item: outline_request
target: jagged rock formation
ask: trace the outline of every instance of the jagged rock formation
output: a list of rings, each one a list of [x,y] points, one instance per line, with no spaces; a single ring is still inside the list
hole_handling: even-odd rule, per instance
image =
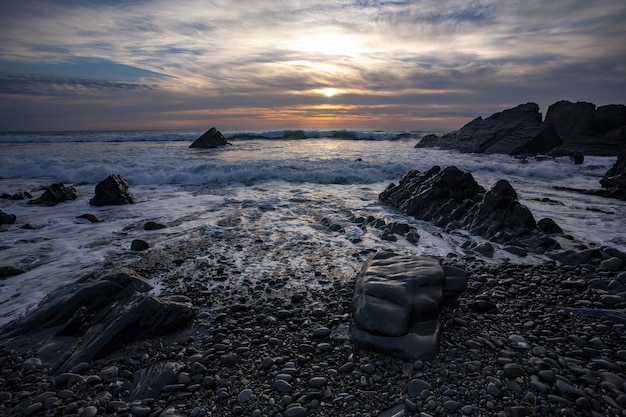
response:
[[[71,200],[75,200],[78,196],[77,192],[75,188],[70,186],[65,186],[61,183],[55,183],[45,188],[44,193],[38,198],[34,200],[29,201],[29,204],[33,204],[49,206],[53,206],[65,201]]]
[[[439,147],[443,149],[456,149],[464,152],[479,153],[497,153],[515,155],[546,153],[561,143],[557,133],[553,126],[543,124],[539,106],[534,103],[528,103],[492,115],[486,119],[479,117],[470,122],[458,131],[448,133],[441,138],[431,135],[423,138],[415,147]]]
[[[37,351],[42,361],[49,364],[56,373],[68,372],[77,363],[93,360],[128,343],[161,335],[184,328],[193,318],[195,313],[188,297],[161,298],[147,294],[153,287],[149,282],[131,270],[123,269],[115,272],[106,272],[96,276],[88,275],[74,284],[63,288],[49,295],[36,310],[0,329],[3,342],[14,348]]]
[[[213,127],[210,129],[197,139],[190,145],[190,148],[213,148],[226,145],[229,143],[227,141],[220,131]]]
[[[352,315],[354,322],[351,339],[359,346],[407,359],[415,359],[429,357],[436,353],[439,343],[441,324],[438,317],[445,298],[454,299],[467,288],[467,276],[462,269],[451,267],[443,267],[438,259],[429,256],[403,255],[385,251],[377,253],[368,259],[358,276],[352,302]]]
[[[626,150],[620,153],[615,163],[606,173],[600,181],[600,183],[609,197],[617,198],[622,200],[626,200]]]
[[[128,190],[129,186],[128,182],[121,176],[113,174],[108,177],[104,180],[96,185],[94,197],[90,200],[90,204],[96,206],[118,205],[131,204],[135,202],[133,197]]]
[[[449,229],[465,229],[476,235],[482,236],[500,243],[520,242],[525,239],[524,245],[534,251],[543,252],[547,248],[557,245],[555,241],[547,236],[538,226],[531,212],[518,201],[516,192],[506,180],[500,180],[488,191],[476,183],[472,175],[452,166],[444,169],[436,166],[425,172],[411,171],[404,175],[398,185],[390,184],[379,196],[380,200],[397,208],[404,213],[433,223],[438,226]]]
[[[534,103],[523,104],[494,114],[485,119],[478,117],[464,126],[460,130],[448,133],[441,137],[434,135],[426,135],[415,147],[436,147],[475,153],[495,153],[515,155],[548,154],[555,156],[572,155],[617,155],[626,145],[626,106],[616,104],[597,107],[593,103],[560,101],[549,107],[544,122],[539,111],[539,106]]]

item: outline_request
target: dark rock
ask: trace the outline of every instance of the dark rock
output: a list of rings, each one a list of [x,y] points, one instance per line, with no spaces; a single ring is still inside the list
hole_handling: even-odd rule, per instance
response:
[[[145,398],[156,398],[164,387],[175,382],[178,375],[183,366],[176,362],[159,362],[135,373],[135,381],[132,387],[128,400],[132,401]]]
[[[0,225],[9,224],[13,224],[17,221],[17,216],[12,214],[4,213],[1,209],[0,212]]]
[[[145,241],[140,239],[136,239],[131,242],[131,250],[136,251],[143,251],[149,249],[149,244]]]
[[[8,197],[9,200],[17,201],[18,200],[28,200],[33,198],[33,196],[29,193],[25,191],[23,192],[19,192],[9,196]]]
[[[148,221],[144,226],[144,230],[152,231],[153,230],[159,230],[167,227],[166,225],[152,221]]]
[[[83,214],[79,216],[76,217],[78,218],[82,218],[87,220],[91,223],[96,223],[100,222],[100,221],[96,215],[92,214]]]
[[[552,124],[543,124],[538,104],[528,103],[496,113],[485,119],[479,117],[470,122],[457,131],[448,133],[440,138],[433,136],[424,137],[415,147],[439,147],[443,149],[456,149],[464,152],[481,153],[498,153],[516,155],[547,153],[562,142]]]
[[[549,218],[543,218],[537,223],[537,227],[542,231],[547,234],[559,234],[563,232],[559,225],[553,220]]]
[[[210,129],[197,139],[190,145],[190,148],[214,148],[219,146],[223,146],[229,144],[225,138],[220,131],[213,127]]]
[[[104,180],[96,185],[95,190],[95,196],[90,200],[90,204],[96,206],[118,205],[133,204],[135,201],[132,195],[128,192],[129,185],[127,181],[122,177],[118,175],[112,174]]]
[[[564,100],[555,103],[549,106],[545,118],[545,123],[554,125],[559,136],[585,135],[591,131],[596,107],[593,103],[583,102],[572,103]]]
[[[5,266],[7,267],[0,267],[0,279],[8,278],[9,277],[22,274],[26,272],[26,271],[22,269],[9,266]]]
[[[61,183],[57,183],[50,186],[46,187],[44,193],[38,198],[34,200],[29,201],[29,204],[33,204],[49,206],[53,206],[62,202],[70,200],[75,200],[78,196],[75,188],[70,186],[66,187]]]
[[[443,301],[446,284],[445,272],[438,259],[426,256],[401,255],[391,252],[378,252],[367,261],[358,276],[352,303],[352,314],[354,321],[352,332],[352,340],[359,346],[379,351],[403,358],[417,358],[429,356],[437,351],[440,329],[439,314]],[[454,288],[462,288],[458,272],[454,278]]]
[[[455,167],[448,167],[442,170],[436,166],[424,173],[411,170],[401,178],[399,185],[391,184],[378,196],[380,200],[397,208],[404,213],[445,228],[463,228],[474,234],[486,237],[496,242],[504,243],[514,239],[537,237],[542,235],[530,211],[518,201],[516,192],[506,180],[500,180],[487,192],[476,182],[471,174],[462,171]]]
[[[599,183],[604,187],[609,194],[609,197],[617,198],[626,201],[626,151],[622,151],[619,155],[615,163],[606,173]]]

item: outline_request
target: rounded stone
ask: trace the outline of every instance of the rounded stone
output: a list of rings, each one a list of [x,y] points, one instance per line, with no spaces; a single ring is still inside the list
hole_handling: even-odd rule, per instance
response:
[[[305,408],[300,405],[295,405],[290,407],[285,411],[284,416],[287,417],[305,417],[307,416],[307,412],[306,408]]]
[[[433,387],[429,383],[423,380],[417,378],[410,381],[407,388],[408,394],[410,398],[415,398],[419,397],[422,392],[426,390],[431,391]]]
[[[251,389],[243,389],[239,394],[237,398],[237,403],[241,405],[245,404],[248,400],[249,401],[252,396],[253,392]]]
[[[315,388],[320,388],[326,385],[327,383],[327,379],[323,377],[313,377],[308,382],[310,387]]]
[[[275,390],[285,393],[290,392],[292,391],[292,387],[290,383],[282,379],[279,379],[275,381],[273,386]]]

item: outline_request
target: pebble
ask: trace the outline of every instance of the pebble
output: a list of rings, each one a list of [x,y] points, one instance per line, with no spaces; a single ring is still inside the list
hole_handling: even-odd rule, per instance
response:
[[[253,391],[250,389],[243,389],[239,394],[237,398],[237,404],[242,405],[249,401],[253,394]]]
[[[416,398],[420,396],[424,390],[432,391],[432,385],[425,381],[417,378],[410,381],[407,388],[408,394],[410,398]]]
[[[282,379],[279,379],[275,381],[273,386],[275,390],[279,391],[284,393],[292,391],[292,387],[290,383]]]

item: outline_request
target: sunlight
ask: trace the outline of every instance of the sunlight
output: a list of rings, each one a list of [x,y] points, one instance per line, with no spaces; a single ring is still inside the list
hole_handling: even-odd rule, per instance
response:
[[[336,88],[322,88],[318,89],[315,89],[311,91],[314,93],[319,94],[324,96],[328,98],[330,98],[337,95],[345,93],[345,90]]]

